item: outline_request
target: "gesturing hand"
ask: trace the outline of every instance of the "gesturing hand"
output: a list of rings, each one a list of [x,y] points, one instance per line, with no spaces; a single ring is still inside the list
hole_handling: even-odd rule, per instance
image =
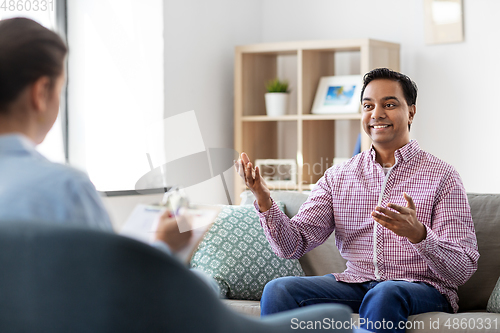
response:
[[[411,197],[407,193],[402,193],[407,202],[407,207],[404,207],[390,203],[387,206],[392,209],[396,210],[397,212],[381,207],[377,206],[372,214],[371,214],[376,222],[400,236],[408,238],[409,241],[413,243],[418,243],[426,238],[426,227],[420,222],[419,222],[416,216],[416,207]]]
[[[272,205],[272,202],[270,198],[270,192],[263,178],[261,177],[259,168],[257,166],[254,170],[252,163],[251,163],[247,154],[243,152],[240,159],[235,162],[235,166],[236,170],[247,186],[255,196],[261,212],[267,211]]]

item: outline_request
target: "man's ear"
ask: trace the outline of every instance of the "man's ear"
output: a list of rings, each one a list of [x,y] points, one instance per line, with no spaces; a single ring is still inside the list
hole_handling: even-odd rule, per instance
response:
[[[34,82],[31,86],[30,92],[31,104],[34,110],[38,113],[44,113],[47,108],[47,104],[49,100],[50,94],[50,89],[51,85],[50,78],[45,75]]]
[[[409,107],[409,124],[412,124],[414,117],[416,113],[416,105],[414,104]]]

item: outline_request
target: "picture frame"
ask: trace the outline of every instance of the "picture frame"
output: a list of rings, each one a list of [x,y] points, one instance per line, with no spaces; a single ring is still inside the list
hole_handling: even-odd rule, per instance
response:
[[[321,77],[316,93],[311,113],[316,114],[352,113],[358,113],[360,110],[360,98],[362,83],[362,75],[345,75],[343,76],[333,76]]]
[[[297,162],[293,159],[255,159],[255,165],[259,167],[260,174],[264,179],[268,185],[279,186],[288,186],[297,184]]]
[[[424,0],[424,23],[425,41],[426,45],[453,43],[464,42],[463,11],[463,0]]]

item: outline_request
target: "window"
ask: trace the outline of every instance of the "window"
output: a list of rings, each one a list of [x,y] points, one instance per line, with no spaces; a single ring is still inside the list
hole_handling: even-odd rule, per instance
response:
[[[163,123],[164,106],[163,23],[163,5],[161,0],[133,1],[109,0],[68,1],[68,27],[69,61],[68,109],[69,159],[70,164],[86,171],[94,184],[99,191],[112,191],[133,190],[137,181],[151,169],[148,159],[147,135],[154,124]]]

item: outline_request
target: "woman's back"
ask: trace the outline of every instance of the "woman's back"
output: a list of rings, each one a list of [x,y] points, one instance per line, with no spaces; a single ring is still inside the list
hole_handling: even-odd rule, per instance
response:
[[[21,134],[0,135],[0,221],[45,221],[60,224],[68,224],[83,225],[98,229],[112,230],[108,215],[93,185],[85,174],[77,170],[64,165],[50,162],[36,151],[32,142]]]

